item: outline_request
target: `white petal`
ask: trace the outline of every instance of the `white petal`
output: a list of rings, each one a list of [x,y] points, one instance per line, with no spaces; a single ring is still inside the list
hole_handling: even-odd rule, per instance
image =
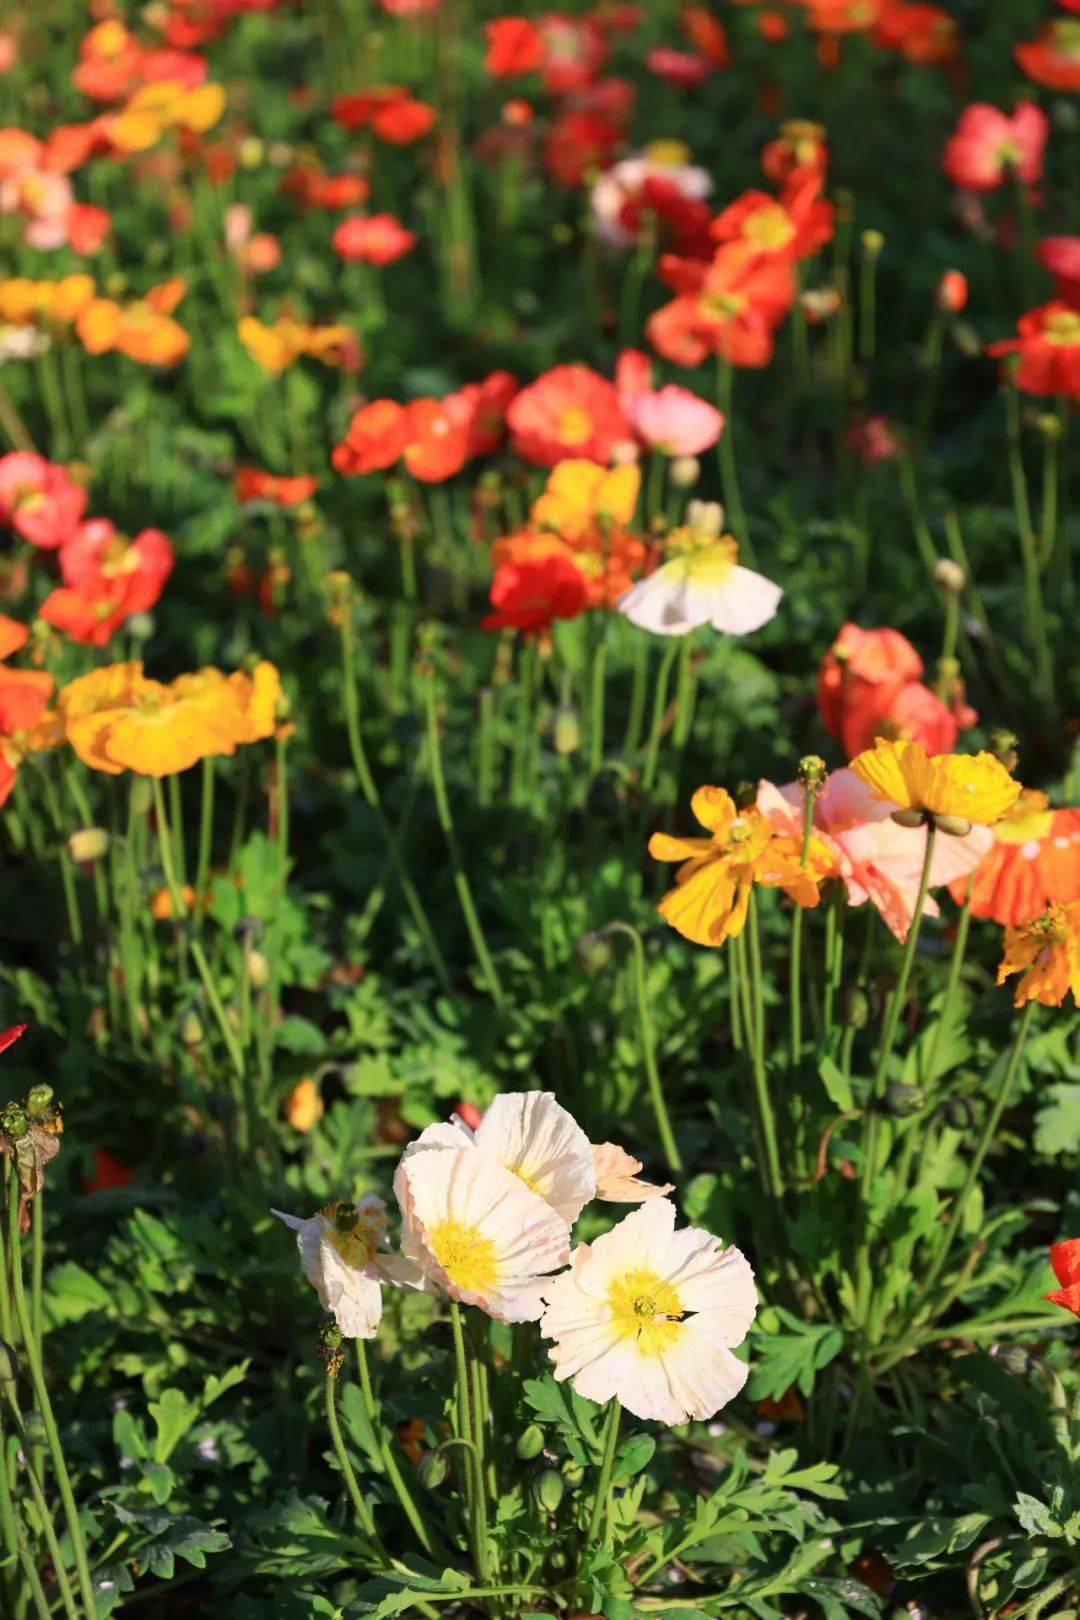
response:
[[[710,621],[715,629],[731,635],[745,635],[758,629],[774,617],[783,593],[780,587],[756,572],[736,565],[721,583],[710,588],[711,604]]]

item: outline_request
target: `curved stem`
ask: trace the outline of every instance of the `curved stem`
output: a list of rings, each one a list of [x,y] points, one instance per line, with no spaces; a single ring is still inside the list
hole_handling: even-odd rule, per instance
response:
[[[383,1562],[387,1561],[371,1512],[362,1494],[342,1437],[336,1407],[336,1373],[327,1371],[325,1383],[325,1405],[327,1421],[334,1450],[337,1457],[356,1516]]]
[[[608,1517],[610,1485],[618,1439],[618,1434],[622,1408],[618,1398],[613,1398],[610,1404],[602,1441],[601,1462],[588,1526],[587,1539],[589,1546],[595,1542],[602,1523]],[[605,1544],[607,1544],[607,1531],[605,1531]]]

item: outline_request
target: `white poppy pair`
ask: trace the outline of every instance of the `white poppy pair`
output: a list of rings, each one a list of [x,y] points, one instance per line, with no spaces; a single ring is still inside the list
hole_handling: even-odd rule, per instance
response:
[[[517,1093],[497,1098],[474,1133],[459,1119],[430,1127],[404,1152],[393,1183],[402,1214],[402,1255],[385,1254],[385,1211],[378,1200],[365,1199],[355,1233],[339,1205],[305,1222],[282,1216],[296,1230],[304,1270],[345,1334],[371,1338],[378,1327],[380,1282],[442,1289],[451,1298],[508,1322],[539,1320],[542,1335],[555,1341],[551,1354],[556,1379],[571,1378],[581,1393],[601,1402],[616,1395],[637,1415],[671,1423],[710,1416],[742,1387],[747,1369],[730,1352],[743,1339],[757,1309],[753,1274],[744,1257],[703,1231],[675,1231],[676,1210],[664,1194],[671,1190],[640,1181],[640,1164],[613,1143],[594,1147],[569,1113],[549,1093]],[[593,1197],[643,1204],[608,1234],[571,1252],[570,1227]],[[342,1278],[342,1265],[359,1276]],[[381,1227],[370,1212],[378,1205]]]

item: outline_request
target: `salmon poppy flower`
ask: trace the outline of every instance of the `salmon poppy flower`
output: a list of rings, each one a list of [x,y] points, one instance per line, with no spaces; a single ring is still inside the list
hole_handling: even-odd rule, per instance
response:
[[[994,842],[975,872],[970,890],[972,915],[1012,927],[1035,920],[1049,905],[1080,900],[1080,809],[1050,809],[1045,794],[1025,789],[1011,808],[993,827]],[[962,904],[969,890],[966,881],[956,881],[950,891],[954,900]]]
[[[1039,395],[1061,394],[1080,402],[1080,311],[1061,301],[1052,301],[1022,315],[1017,324],[1017,337],[988,344],[987,352],[995,357],[1018,355],[1013,381],[1022,391]]]
[[[270,1211],[296,1234],[298,1252],[304,1274],[316,1292],[320,1303],[333,1317],[341,1334],[348,1339],[370,1339],[375,1337],[382,1317],[382,1283],[418,1289],[424,1280],[417,1266],[391,1251],[385,1205],[377,1195],[370,1194],[356,1202],[340,1200],[330,1204],[307,1220],[276,1210]]]
[[[633,437],[613,384],[585,365],[570,364],[554,367],[518,393],[506,413],[515,452],[534,465],[549,467],[570,456],[607,464],[616,444]]]
[[[73,533],[81,520],[86,502],[86,491],[71,479],[66,469],[32,452],[14,451],[0,457],[0,521],[33,546],[45,550],[57,550]]]
[[[935,292],[935,302],[939,310],[946,314],[953,315],[960,313],[966,306],[968,298],[968,284],[966,276],[960,271],[948,270],[942,275]]]
[[[394,263],[412,250],[418,239],[416,234],[404,228],[392,214],[382,213],[366,216],[352,216],[344,220],[336,227],[331,240],[332,248],[346,261],[361,261],[382,267]]]
[[[317,491],[318,481],[314,476],[304,475],[280,476],[249,466],[238,466],[234,474],[236,499],[244,503],[260,500],[265,500],[284,508],[295,507],[310,499]]]
[[[173,547],[161,530],[146,529],[131,540],[119,534],[109,519],[94,519],[80,525],[60,550],[60,566],[63,586],[49,594],[40,610],[42,619],[81,644],[105,646],[117,628],[134,614],[148,611],[159,600],[174,563]]]
[[[669,457],[698,456],[717,442],[724,426],[724,416],[713,405],[678,385],[670,384],[656,391],[644,391],[623,402],[625,412],[635,432],[645,445]]]
[[[1014,176],[1027,186],[1035,185],[1042,176],[1044,151],[1050,129],[1046,116],[1033,102],[1020,102],[1010,115],[986,103],[973,103],[964,110],[954,133],[946,144],[941,164],[947,176],[957,185],[967,190],[983,192],[998,188]]]
[[[1016,45],[1013,52],[1016,62],[1027,77],[1043,87],[1059,92],[1070,93],[1080,90],[1080,20],[1061,18],[1047,23],[1034,40]]]
[[[858,755],[851,763],[851,770],[881,798],[899,809],[971,824],[992,825],[1013,805],[1022,788],[997,759],[987,752],[971,755],[948,754],[930,757],[919,742],[890,741],[879,738],[873,748]]]
[[[695,792],[691,802],[692,814],[710,836],[676,837],[656,831],[647,846],[652,857],[663,862],[681,862],[674,887],[660,900],[657,910],[677,932],[694,943],[715,947],[743,932],[753,883],[780,888],[799,905],[808,908],[818,905],[820,882],[833,870],[833,857],[821,840],[812,836],[803,862],[801,837],[778,835],[768,818],[754,807],[739,811],[727,791],[706,785]]]
[[[1080,1238],[1070,1238],[1052,1245],[1050,1249],[1050,1265],[1061,1287],[1041,1297],[1045,1300],[1058,1305],[1080,1317]]]
[[[898,51],[908,61],[919,64],[938,64],[951,62],[957,54],[957,28],[954,20],[943,8],[913,0],[885,0],[874,25],[873,40],[880,48]]]
[[[877,736],[903,737],[920,742],[928,754],[947,753],[954,747],[961,728],[975,723],[976,713],[959,700],[950,708],[920,681],[924,663],[910,642],[900,633],[887,628],[868,630],[847,622],[822,661],[818,674],[817,703],[827,733],[841,742],[849,758],[869,748]]]
[[[496,568],[489,594],[493,611],[482,620],[482,627],[489,630],[513,628],[530,638],[547,632],[555,620],[575,618],[588,607],[588,588],[586,579],[567,548],[560,541],[529,540],[514,558],[500,563]]]
[[[1054,277],[1056,298],[1080,312],[1080,236],[1062,237],[1044,238],[1038,245],[1037,254],[1039,261]]]
[[[1069,992],[1080,1007],[1080,904],[1079,900],[1062,905],[1051,905],[1038,917],[1026,923],[1005,929],[1003,958],[998,970],[997,983],[1002,985],[1009,976],[1020,973],[1013,1004],[1018,1008],[1033,1000],[1045,1006],[1060,1006]]]
[[[442,482],[458,473],[464,465],[468,455],[468,432],[465,424],[445,402],[431,397],[412,401],[405,409],[405,441],[401,454],[406,469],[416,478],[424,482]]]
[[[486,46],[483,68],[494,78],[518,77],[535,71],[543,64],[546,53],[546,46],[543,34],[537,26],[527,18],[518,16],[505,16],[487,22],[485,26]]]
[[[658,353],[677,364],[695,367],[711,355],[718,355],[734,366],[759,368],[768,364],[774,350],[774,332],[795,301],[795,283],[790,264],[783,255],[763,254],[743,240],[721,243],[709,265],[666,257],[661,259],[661,277],[678,293],[674,301],[655,312],[646,323],[646,336]]]
[[[700,87],[711,75],[714,70],[713,64],[705,57],[695,53],[662,46],[654,46],[646,53],[644,64],[647,70],[674,88],[687,90]]]

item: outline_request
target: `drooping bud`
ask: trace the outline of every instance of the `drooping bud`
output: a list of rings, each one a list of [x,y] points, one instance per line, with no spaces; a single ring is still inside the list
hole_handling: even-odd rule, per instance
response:
[[[255,950],[248,950],[245,954],[245,965],[250,985],[257,990],[265,988],[270,978],[270,966],[268,960],[262,952]]]
[[[885,1110],[894,1117],[899,1118],[909,1117],[919,1112],[925,1106],[925,1094],[920,1086],[898,1082],[892,1082],[887,1086],[884,1097]]]
[[[605,971],[611,960],[613,947],[610,941],[603,933],[592,931],[580,936],[576,943],[575,952],[579,965],[584,972],[593,974]]]
[[[865,1028],[870,1019],[872,1009],[870,998],[863,986],[853,985],[845,989],[842,996],[842,1017],[844,1024],[853,1029],[858,1030]]]
[[[416,1475],[423,1487],[429,1490],[437,1490],[445,1483],[450,1471],[450,1463],[444,1448],[438,1448],[428,1451],[422,1452],[415,1464]]]
[[[561,1474],[552,1469],[544,1469],[531,1482],[532,1495],[538,1506],[544,1511],[550,1514],[556,1512],[564,1496],[565,1484]]]
[[[947,594],[959,596],[966,587],[967,577],[962,567],[950,558],[940,558],[934,568],[933,577],[936,584]]]
[[[182,1043],[186,1046],[192,1048],[199,1046],[204,1038],[204,1029],[196,1011],[189,1009],[182,1014],[179,1023],[179,1033]]]

